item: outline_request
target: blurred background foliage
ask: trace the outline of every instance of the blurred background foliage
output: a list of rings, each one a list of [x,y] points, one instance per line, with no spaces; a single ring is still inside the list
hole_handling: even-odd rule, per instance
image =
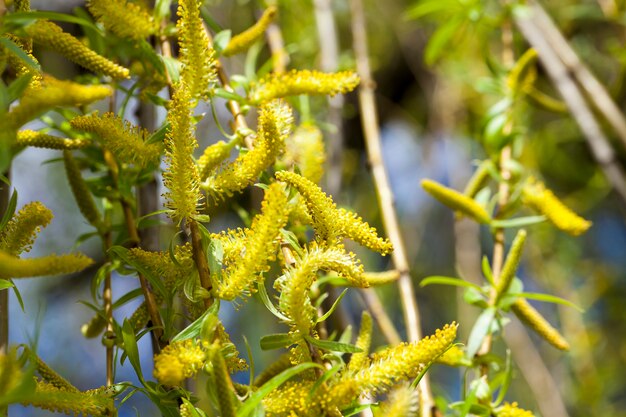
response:
[[[485,159],[484,142],[485,114],[501,97],[495,87],[504,70],[501,61],[503,10],[498,2],[475,0],[414,1],[410,0],[366,1],[371,62],[375,75],[384,153],[416,285],[428,275],[462,276],[470,280],[480,279],[480,256],[491,254],[491,235],[466,220],[456,221],[451,211],[430,198],[418,187],[421,178],[430,178],[461,190],[474,170],[474,161]],[[586,310],[583,314],[564,306],[532,303],[562,331],[573,347],[570,353],[560,354],[539,339],[533,339],[560,390],[571,416],[626,416],[626,249],[625,204],[611,189],[574,120],[567,112],[557,113],[524,102],[515,109],[525,147],[521,160],[571,207],[595,223],[588,233],[576,239],[544,224],[532,226],[519,276],[529,291],[551,293],[570,300]],[[39,337],[39,355],[83,390],[91,380],[104,380],[104,355],[99,341],[80,338],[80,326],[91,316],[88,309],[72,300],[89,300],[90,270],[79,277],[18,283],[25,299],[38,301],[39,307],[22,312],[15,298],[11,299],[11,342],[16,343]],[[604,84],[620,108],[626,106],[626,2],[618,0],[548,1],[544,5],[584,62]],[[28,148],[13,161],[12,180],[20,194],[18,206],[36,199],[60,214],[37,242],[33,254],[67,251],[88,228],[74,207],[57,152]],[[233,1],[206,0],[205,10],[215,24],[238,32],[251,25],[268,2],[279,5],[279,22],[292,68],[320,69],[324,34],[317,36],[316,8],[323,0]],[[342,113],[341,189],[334,198],[380,228],[380,221],[357,112],[356,94],[346,95]],[[453,287],[431,286],[416,290],[426,335],[450,320],[458,320],[461,341],[466,340],[479,310],[466,304]],[[246,334],[261,369],[275,354],[258,350],[258,338],[269,330],[258,324],[268,313],[256,300],[240,305],[244,320],[224,321],[238,347],[244,345],[240,335]],[[337,27],[339,51],[338,69],[354,68],[350,29],[350,13],[347,1],[330,1]],[[457,370],[437,367],[431,372],[435,394],[451,401],[460,399],[463,379]],[[266,46],[227,62],[229,74],[245,74],[253,59],[257,68],[272,57]],[[55,77],[70,78],[81,71],[53,54],[35,50],[35,55]],[[534,395],[520,372],[523,363],[518,363],[509,397],[535,410]],[[402,315],[395,285],[378,290],[392,319],[402,328]],[[146,399],[136,395],[121,411],[123,415],[148,415],[155,410]],[[69,12],[83,1],[31,1],[34,9]],[[345,322],[354,324],[364,306],[357,293],[348,297],[343,309]],[[237,215],[211,212],[214,231],[242,224]],[[211,121],[200,123],[198,134],[201,149],[219,138]],[[384,269],[390,261],[352,247],[369,269]],[[309,107],[315,120],[327,120],[327,99],[314,98]],[[117,298],[137,284],[131,278],[116,276],[112,284]],[[536,86],[551,97],[559,97],[540,66]],[[411,17],[410,10],[423,3],[441,3],[433,12]],[[528,48],[516,31],[512,45],[517,58]],[[621,166],[626,165],[626,150],[609,134]],[[237,201],[243,207],[255,207],[259,200],[250,192]],[[87,254],[99,254],[97,242],[88,240],[79,244]],[[12,407],[12,416],[41,415],[43,411]],[[118,372],[118,380],[133,379],[133,372],[123,367]],[[115,311],[120,317],[131,313],[136,305],[131,304]],[[336,137],[336,126],[322,125],[328,137]],[[149,341],[140,341],[144,357],[150,358]],[[229,113],[219,105],[226,126]],[[172,229],[163,231],[163,236],[172,236]],[[80,34],[79,28],[64,27]]]

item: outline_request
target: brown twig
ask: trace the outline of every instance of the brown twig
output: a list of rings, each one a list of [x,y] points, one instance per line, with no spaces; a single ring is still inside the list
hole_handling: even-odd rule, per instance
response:
[[[375,84],[372,78],[368,55],[365,17],[361,0],[351,0],[350,5],[352,17],[351,21],[353,40],[353,48],[355,53],[358,73],[361,79],[361,84],[359,88],[359,107],[368,156],[372,171],[385,229],[389,238],[395,247],[392,256],[395,267],[400,273],[400,277],[398,281],[405,322],[409,341],[414,342],[421,339],[421,326],[419,313],[413,285],[409,271],[409,265],[404,244],[394,206],[394,199],[390,187],[382,155],[379,126],[374,94]],[[421,405],[420,409],[422,417],[431,417],[435,409],[435,405],[430,385],[428,373],[419,384],[418,389]]]
[[[8,289],[0,290],[0,354],[5,354],[8,350],[9,328],[9,308]],[[0,216],[4,215],[7,209],[10,197],[10,189],[9,185],[0,182]],[[10,171],[8,170],[3,175],[8,179],[10,175]],[[0,409],[0,411],[6,411],[1,409]]]
[[[606,137],[587,104],[583,95],[572,78],[571,72],[561,60],[551,44],[545,38],[541,29],[537,22],[536,10],[534,7],[531,15],[514,15],[515,22],[520,31],[529,44],[537,50],[539,58],[547,72],[552,82],[563,98],[573,117],[579,126],[591,150],[592,154],[609,181],[622,200],[626,202],[626,181],[623,170],[616,160],[616,156],[607,137]]]
[[[188,223],[192,244],[193,258],[197,268],[201,285],[205,289],[210,292],[212,288],[212,285],[210,276],[210,272],[205,253],[203,248],[200,230],[197,222],[192,219],[188,219]],[[204,304],[207,308],[211,306],[212,302],[212,298],[204,298]]]

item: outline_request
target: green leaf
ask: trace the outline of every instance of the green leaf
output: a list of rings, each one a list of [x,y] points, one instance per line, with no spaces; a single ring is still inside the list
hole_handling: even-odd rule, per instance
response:
[[[271,350],[286,347],[293,344],[292,335],[285,333],[279,333],[277,334],[273,334],[262,336],[260,340],[260,345],[262,350]]]
[[[317,319],[317,323],[323,322],[324,321],[335,311],[339,304],[341,300],[345,295],[348,289],[344,289],[340,295],[337,298],[329,310],[322,316]]]
[[[143,295],[143,291],[141,288],[137,288],[125,294],[112,304],[113,309],[117,308],[125,304],[134,299]]]
[[[240,103],[245,103],[246,99],[233,92],[228,91],[222,88],[214,88],[213,91],[213,95],[224,99],[236,101]]]
[[[23,92],[28,86],[34,74],[32,72],[28,72],[15,80],[8,86],[7,90],[9,101],[12,102],[17,99],[21,97]]]
[[[197,319],[178,334],[172,338],[171,342],[176,342],[189,339],[195,338],[199,336],[203,327],[204,321],[208,319],[208,317],[212,315],[217,316],[219,309],[219,301],[217,298],[212,305]]]
[[[273,315],[282,320],[286,322],[290,322],[290,319],[282,314],[274,305],[269,298],[267,291],[263,282],[259,282],[257,286],[257,293],[262,302],[265,306]]]
[[[224,253],[222,242],[218,239],[212,239],[209,244],[208,250],[207,252],[208,260],[207,260],[211,275],[217,277],[218,281],[220,279],[222,270]]]
[[[487,256],[483,256],[481,265],[482,271],[484,276],[491,285],[492,286],[496,285],[495,284],[491,267],[488,259]]]
[[[365,410],[369,409],[378,404],[379,403],[374,403],[372,404],[361,404],[349,407],[345,409],[341,410],[341,415],[344,417],[349,417],[360,413]]]
[[[155,276],[148,271],[140,262],[137,262],[128,255],[129,250],[121,246],[114,246],[109,249],[110,253],[119,258],[125,263],[135,268],[137,272],[144,276],[150,283],[154,289],[164,296],[168,295],[163,283],[160,278]]]
[[[448,0],[430,0],[428,1],[419,1],[416,5],[412,7],[406,12],[405,17],[408,19],[418,19],[428,15],[433,14],[439,12],[448,12],[449,14],[451,8],[460,3]]]
[[[9,39],[5,37],[0,37],[0,44],[6,48],[15,55],[29,67],[37,71],[41,71],[41,68],[39,64],[22,49],[19,46]]]
[[[428,66],[432,66],[442,55],[463,23],[463,18],[456,16],[439,27],[431,37],[426,47],[424,54],[424,60]]]
[[[15,212],[17,204],[17,196],[18,198],[17,190],[14,190],[2,218],[0,221],[0,232],[4,229],[13,216]]]
[[[141,368],[138,349],[133,327],[129,321],[126,318],[123,323],[122,331],[122,335],[124,344],[124,350],[140,381],[143,381],[143,377]]]
[[[512,369],[513,371],[511,353],[509,349],[507,349],[506,354],[505,368],[503,372],[502,371],[503,377],[503,381],[500,387],[497,398],[495,402],[496,407],[503,401],[512,381]]]
[[[481,288],[477,285],[463,280],[458,278],[453,277],[439,276],[430,276],[423,279],[420,283],[420,287],[425,287],[425,286],[434,284],[445,285],[457,286],[461,287],[472,288],[478,291],[481,291]]]
[[[477,290],[473,288],[467,288],[464,293],[464,301],[467,303],[484,309],[488,307],[488,303],[485,296],[484,292]]]
[[[226,47],[230,41],[232,35],[232,31],[229,29],[227,30],[223,30],[216,34],[213,39],[213,45],[215,49],[219,52],[223,51]]]
[[[180,80],[180,76],[181,64],[179,60],[175,58],[171,57],[167,57],[160,55],[159,57],[169,75],[172,82],[176,83]]]
[[[319,387],[327,381],[344,368],[344,364],[337,364],[330,369],[324,372],[324,374],[319,378],[316,381],[309,391],[307,398],[311,399]]]
[[[537,216],[530,216],[520,217],[512,219],[500,220],[493,220],[491,223],[491,227],[496,228],[510,228],[521,227],[534,224],[540,223],[546,220],[546,216],[539,215]]]
[[[46,19],[77,24],[91,29],[98,32],[103,36],[105,36],[101,29],[92,22],[86,19],[74,15],[47,11],[29,11],[25,12],[18,12],[12,13],[4,17],[4,23],[7,24],[14,25],[22,27],[41,19]]]
[[[0,279],[0,291],[5,289],[14,287],[14,283],[9,280],[4,279]]]
[[[363,350],[354,345],[350,344],[332,341],[326,340],[322,340],[316,339],[310,336],[306,335],[305,338],[308,342],[317,347],[325,350],[334,352],[355,353],[361,352]]]
[[[168,131],[170,127],[170,123],[166,121],[163,124],[159,129],[152,133],[146,142],[148,144],[163,142],[167,132]]]
[[[489,331],[496,314],[496,309],[490,306],[481,313],[473,327],[468,339],[467,350],[467,355],[469,358],[473,358],[480,348],[484,339],[487,335]]]
[[[285,370],[268,381],[250,396],[237,411],[236,417],[247,417],[261,402],[266,395],[273,391],[285,382],[294,376],[306,370],[316,367],[324,369],[321,365],[309,362],[305,362]]]
[[[537,293],[517,292],[519,293],[511,293],[510,295],[518,297],[540,301],[564,305],[571,307],[577,310],[581,313],[585,311],[584,309],[572,302],[568,300],[555,296],[547,294]]]
[[[172,1],[173,0],[157,0],[154,9],[155,20],[160,21],[165,17],[169,15],[170,13],[170,9]]]

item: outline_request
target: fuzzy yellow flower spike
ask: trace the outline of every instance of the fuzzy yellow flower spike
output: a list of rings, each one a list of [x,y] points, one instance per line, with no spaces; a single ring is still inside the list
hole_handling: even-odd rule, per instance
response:
[[[68,381],[51,368],[37,355],[26,346],[23,351],[28,355],[29,359],[35,366],[40,376],[48,383],[61,390],[69,392],[78,392],[80,391]]]
[[[72,273],[81,271],[89,266],[93,264],[93,260],[82,254],[50,255],[38,258],[21,259],[13,256],[3,251],[0,251],[0,278],[25,278],[39,276],[45,276]]]
[[[293,70],[290,72],[281,74],[271,73],[256,83],[252,84],[249,98],[251,103],[257,105],[274,99],[303,94],[310,95],[328,95],[333,96],[337,94],[350,92],[358,86],[360,80],[355,71],[343,71],[335,73],[325,73],[313,70]]]
[[[510,285],[515,277],[521,258],[527,234],[524,229],[520,229],[517,234],[512,244],[503,267],[499,278],[496,284],[496,304],[507,291]]]
[[[436,199],[443,204],[468,216],[480,223],[487,224],[491,222],[491,218],[485,209],[473,199],[465,195],[431,180],[426,179],[421,182],[422,188]]]
[[[109,149],[116,157],[119,163],[134,164],[142,168],[152,164],[157,164],[162,150],[162,144],[158,143],[150,144],[146,143],[150,135],[147,130],[133,125],[110,112],[108,112],[101,116],[96,113],[91,115],[74,117],[70,122],[73,128],[95,134],[100,138],[105,148]]]
[[[158,24],[150,14],[150,13],[138,4],[129,2],[125,0],[88,0],[87,7],[92,15],[109,31],[120,37],[141,40],[155,33],[158,28]]]
[[[179,0],[177,13],[179,17],[177,22],[178,36],[178,42],[180,46],[180,60],[182,64],[181,81],[188,86],[191,98],[203,98],[207,96],[210,84],[214,83],[217,77],[214,51],[210,46],[209,39],[200,14],[201,0]]]
[[[205,181],[224,160],[228,158],[232,149],[232,144],[223,141],[219,141],[207,147],[206,147],[202,155],[197,161],[200,178],[201,181]]]
[[[309,180],[295,173],[286,171],[276,172],[276,178],[293,186],[304,198],[308,211],[312,218],[313,226],[318,237],[321,241],[331,245],[335,244],[338,238],[347,237],[368,248],[383,254],[391,253],[393,246],[389,240],[379,237],[376,230],[354,213],[343,209],[337,209],[331,197],[325,194],[320,187]]]
[[[321,131],[318,127],[311,124],[303,124],[297,128],[292,136],[287,142],[285,154],[283,160],[288,165],[297,164],[302,176],[315,183],[319,183],[322,178],[324,171],[324,166],[326,159],[326,155],[323,136]]]
[[[122,79],[129,78],[129,70],[121,66],[116,64],[85,46],[82,42],[73,36],[63,31],[61,27],[52,22],[45,20],[38,20],[25,28],[27,35],[32,39],[34,43],[57,52],[79,65],[98,74],[107,75],[115,79]]]
[[[275,100],[263,106],[259,112],[257,139],[254,148],[241,155],[232,163],[226,166],[224,170],[209,178],[203,184],[203,188],[215,199],[224,198],[225,194],[229,196],[244,189],[255,182],[261,173],[275,162],[277,156],[283,151],[285,142],[291,131],[293,118],[291,110],[286,104],[279,100]]]
[[[519,319],[526,324],[546,341],[559,350],[567,351],[571,348],[569,344],[559,332],[553,327],[549,323],[526,299],[520,298],[511,306],[512,310]]]
[[[373,330],[373,323],[371,315],[367,311],[363,311],[359,333],[355,345],[362,351],[353,354],[348,365],[348,370],[358,370],[367,367],[369,364],[369,357],[368,357],[370,349]]]
[[[32,147],[52,149],[63,150],[70,150],[83,148],[89,146],[92,142],[87,139],[71,139],[49,135],[41,132],[28,130],[17,131],[17,138],[15,145],[20,147],[24,147],[28,146]]]
[[[199,176],[196,165],[193,159],[193,151],[198,146],[195,136],[195,126],[192,119],[192,111],[190,103],[190,94],[185,84],[180,84],[174,93],[169,109],[167,118],[170,124],[170,129],[165,137],[166,161],[168,167],[163,174],[164,185],[169,190],[165,195],[167,207],[171,209],[170,217],[179,225],[183,220],[194,217],[197,213],[198,206],[202,198],[199,188]]]
[[[388,397],[381,405],[379,416],[392,417],[417,417],[419,410],[419,399],[417,390],[412,388],[406,383],[398,386],[390,393]]]
[[[50,76],[44,76],[41,88],[29,87],[20,101],[18,105],[11,109],[7,116],[9,124],[12,128],[17,129],[27,122],[37,117],[43,113],[59,106],[79,106],[88,104],[105,98],[111,95],[113,91],[110,87],[102,85],[83,85],[69,81],[58,80]]]
[[[244,245],[245,255],[237,262],[230,265],[224,272],[224,280],[218,285],[217,294],[219,298],[230,300],[247,294],[252,284],[259,280],[259,274],[267,270],[269,262],[274,261],[277,244],[276,240],[279,235],[281,228],[285,226],[289,214],[287,197],[279,183],[272,183],[266,191],[260,214],[254,217],[250,230],[247,234]]]
[[[101,217],[94,200],[82,176],[80,168],[70,151],[65,150],[63,153],[66,175],[75,200],[81,213],[89,223],[97,229],[101,229],[103,227]]]
[[[36,383],[36,388],[35,393],[27,395],[22,404],[29,405],[51,411],[77,415],[108,416],[112,415],[115,411],[115,406],[111,391],[105,390],[96,390],[85,392],[74,392],[61,389],[49,383],[38,380]]]
[[[46,227],[53,218],[53,213],[40,202],[32,202],[27,204],[7,223],[5,227],[0,233],[0,249],[13,256],[17,256],[24,252],[29,252],[37,235],[40,231],[42,227]]]
[[[203,367],[207,360],[207,354],[199,342],[189,339],[177,342],[174,342],[166,347],[158,354],[154,358],[154,369],[153,374],[159,383],[170,386],[177,386],[181,384],[184,379],[192,377]]]
[[[264,12],[260,19],[254,25],[238,35],[232,37],[225,49],[222,51],[222,55],[229,56],[237,54],[245,51],[260,38],[262,37],[265,31],[275,19],[278,11],[275,6],[269,6]]]
[[[534,414],[532,412],[519,408],[517,402],[511,403],[505,403],[497,413],[496,416],[499,417],[534,417]]]
[[[263,400],[265,412],[268,417],[302,417],[315,415],[315,410],[307,399],[310,391],[314,383],[313,381],[288,381],[276,389],[272,390]]]
[[[579,216],[562,203],[550,190],[546,189],[544,184],[531,178],[523,189],[523,201],[534,210],[546,216],[550,222],[559,229],[573,236],[577,236],[587,231],[592,226],[591,222]]]

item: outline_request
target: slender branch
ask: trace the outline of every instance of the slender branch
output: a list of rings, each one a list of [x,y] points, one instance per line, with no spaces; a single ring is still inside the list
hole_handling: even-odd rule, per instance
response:
[[[626,180],[622,169],[616,160],[616,156],[609,142],[588,106],[583,95],[572,78],[572,74],[559,58],[552,45],[545,39],[537,21],[536,9],[532,8],[533,13],[529,15],[514,15],[516,25],[529,44],[537,50],[539,58],[547,72],[555,87],[559,91],[575,120],[579,126],[591,150],[594,157],[602,169],[608,180],[625,203],[626,201]]]
[[[361,0],[350,0],[350,6],[352,17],[351,22],[354,48],[358,72],[361,79],[361,85],[359,89],[359,107],[368,156],[371,167],[386,232],[394,246],[392,257],[395,267],[401,273],[398,281],[405,322],[409,341],[414,342],[421,338],[421,323],[414,289],[409,272],[409,264],[397,217],[394,206],[394,200],[389,183],[382,155],[382,151],[374,93],[375,84],[372,78],[368,57],[366,27],[363,5]],[[422,417],[431,417],[436,409],[432,393],[428,374],[426,374],[418,386],[421,404],[420,411]]]
[[[8,295],[9,289],[0,290],[0,354],[5,354],[8,350],[9,328],[9,302]],[[10,197],[10,186],[4,183],[0,182],[0,215],[2,215],[6,212]],[[8,179],[10,175],[10,170],[4,173],[4,176]],[[0,412],[5,410],[0,409]]]
[[[193,219],[189,219],[188,222],[192,244],[193,256],[199,275],[201,286],[208,291],[211,291],[212,287],[210,272],[205,253],[203,248],[200,230],[197,222]],[[203,300],[206,308],[210,307],[212,303],[212,299],[210,297]]]
[[[103,300],[104,306],[104,310],[106,321],[105,339],[115,337],[113,325],[113,308],[111,278],[111,272],[107,272],[104,282]],[[106,343],[106,351],[105,355],[106,359],[106,386],[111,386],[113,383],[113,343]],[[103,242],[105,253],[112,247],[112,235],[109,229],[103,236]]]

